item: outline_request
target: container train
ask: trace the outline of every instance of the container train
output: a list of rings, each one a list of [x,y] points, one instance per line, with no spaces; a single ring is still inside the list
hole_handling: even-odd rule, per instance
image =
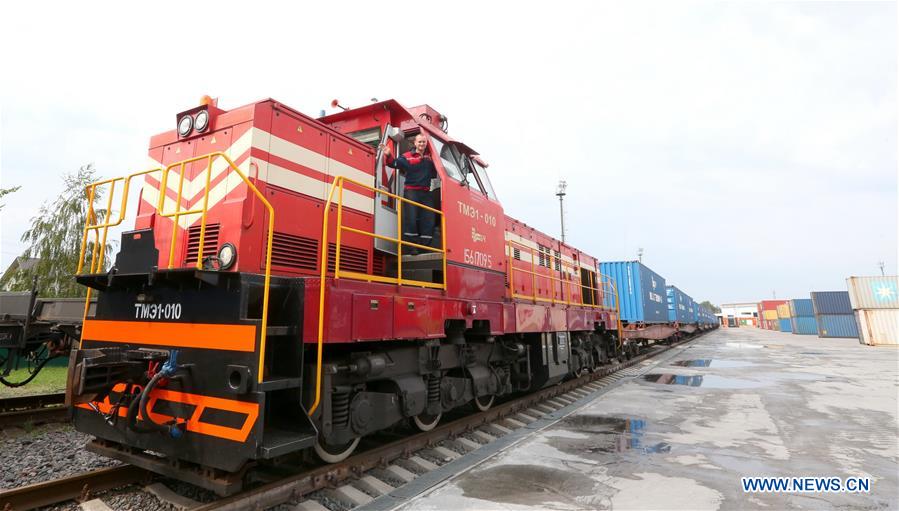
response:
[[[708,326],[704,316],[621,321],[636,305],[625,305],[622,291],[596,258],[505,214],[490,182],[486,163],[475,149],[448,136],[446,117],[428,105],[407,108],[390,99],[315,119],[271,99],[226,111],[207,97],[201,105],[176,115],[174,129],[150,138],[151,168],[88,186],[89,209],[98,200],[119,213],[101,219],[89,211],[76,278],[96,301],[93,313],[85,306],[80,345],[71,351],[66,395],[76,428],[95,437],[88,449],[225,494],[238,490],[248,467],[311,451],[328,463],[349,457],[363,437],[405,421],[418,430],[434,429],[445,412],[464,405],[485,410],[500,396],[542,388],[634,353],[637,343],[662,337],[646,328],[665,323],[671,334]],[[430,185],[434,208],[403,198],[405,176],[385,165],[384,146],[397,155],[410,149],[416,135],[424,135],[437,175]],[[431,212],[436,218],[433,242],[402,240],[402,215],[410,208]],[[109,232],[134,215],[134,229],[121,233],[121,248],[113,263],[91,247],[104,246]],[[131,187],[141,186],[136,209],[129,202]]]

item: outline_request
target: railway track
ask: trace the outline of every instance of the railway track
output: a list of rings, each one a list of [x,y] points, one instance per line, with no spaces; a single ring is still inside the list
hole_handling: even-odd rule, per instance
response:
[[[446,457],[448,461],[460,455],[437,446],[441,443],[456,441],[466,435],[481,431],[479,438],[485,443],[508,432],[513,428],[521,427],[541,416],[564,407],[618,380],[615,374],[700,336],[667,345],[655,345],[646,352],[627,361],[604,367],[594,373],[496,405],[488,410],[465,416],[426,432],[420,433],[361,452],[340,463],[321,466],[194,508],[199,511],[261,509],[292,501],[302,500],[315,492],[346,488],[350,482],[372,478],[365,473],[373,470],[395,467],[397,461],[410,460],[419,464],[420,472],[438,467],[418,456],[417,452],[428,451]],[[153,473],[130,465],[120,465],[0,492],[0,510],[18,511],[56,504],[70,500],[86,500],[102,491],[152,479]],[[355,502],[350,498],[341,505],[353,507],[373,500],[372,494],[383,494],[394,488],[385,483],[367,485],[367,493],[356,491],[365,498]],[[416,476],[415,471],[402,469],[393,472],[398,480]],[[481,446],[471,441],[462,441],[459,451],[472,451]],[[322,509],[317,503],[311,502],[309,509]]]
[[[65,395],[61,393],[22,396],[0,399],[0,428],[11,426],[21,426],[27,424],[35,425],[44,423],[65,421],[67,417],[67,410],[64,404]]]
[[[11,511],[22,511],[55,504],[71,500],[87,500],[97,493],[103,491],[123,486],[151,478],[151,474],[143,469],[128,465],[120,465],[91,471],[64,478],[33,484],[0,492],[0,509]]]

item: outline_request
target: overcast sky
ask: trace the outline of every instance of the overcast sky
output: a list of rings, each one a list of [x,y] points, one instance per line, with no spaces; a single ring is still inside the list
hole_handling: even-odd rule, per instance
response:
[[[175,114],[196,105],[203,93],[218,97],[226,110],[270,96],[315,117],[334,98],[351,107],[391,97],[408,106],[427,103],[449,117],[451,133],[483,154],[506,213],[554,235],[560,234],[555,186],[560,177],[569,182],[566,222],[569,242],[603,260],[635,259],[638,247],[645,249],[644,262],[697,300],[727,301],[806,297],[811,290],[845,289],[845,277],[879,273],[876,262],[883,260],[889,273],[897,272],[897,15],[895,2],[761,2],[543,2],[533,9],[522,3],[462,2],[414,3],[264,2],[153,2],[89,3],[5,2],[0,9],[0,187],[22,185],[0,214],[0,267],[5,268],[24,248],[18,239],[42,202],[52,200],[62,189],[61,173],[92,162],[106,178],[145,167],[149,135],[174,128]]]

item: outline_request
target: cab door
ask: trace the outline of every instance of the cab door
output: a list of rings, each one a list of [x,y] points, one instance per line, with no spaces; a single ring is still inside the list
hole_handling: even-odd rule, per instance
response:
[[[493,193],[481,163],[464,145],[442,140],[435,136],[430,136],[431,150],[441,178],[441,209],[444,215],[445,235],[447,254],[447,281],[448,291],[452,296],[501,300],[505,293],[504,284],[505,275],[503,210]]]

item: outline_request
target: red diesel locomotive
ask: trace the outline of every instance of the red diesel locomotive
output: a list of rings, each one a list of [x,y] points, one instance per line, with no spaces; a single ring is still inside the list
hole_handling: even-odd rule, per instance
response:
[[[91,208],[96,200],[119,213],[100,219],[91,209],[82,244],[84,265],[75,276],[97,299],[95,312],[85,317],[80,346],[71,352],[67,393],[77,429],[95,436],[91,450],[227,494],[239,489],[245,468],[312,448],[324,461],[337,462],[352,453],[361,437],[406,420],[421,431],[435,427],[444,411],[468,404],[486,410],[497,396],[540,388],[622,356],[617,309],[613,308],[614,284],[599,274],[597,259],[505,215],[490,183],[485,163],[473,148],[446,135],[446,118],[427,105],[407,109],[392,99],[314,119],[271,99],[225,111],[206,97],[202,105],[177,115],[176,129],[151,138],[152,169],[97,183],[87,189]],[[396,155],[408,150],[416,134],[424,135],[438,175],[432,182],[437,222],[431,245],[401,241],[403,175],[386,166],[379,147],[388,143]],[[121,249],[112,265],[102,259],[109,229],[135,217],[135,228],[122,234]],[[128,204],[131,186],[142,186],[136,210]]]

